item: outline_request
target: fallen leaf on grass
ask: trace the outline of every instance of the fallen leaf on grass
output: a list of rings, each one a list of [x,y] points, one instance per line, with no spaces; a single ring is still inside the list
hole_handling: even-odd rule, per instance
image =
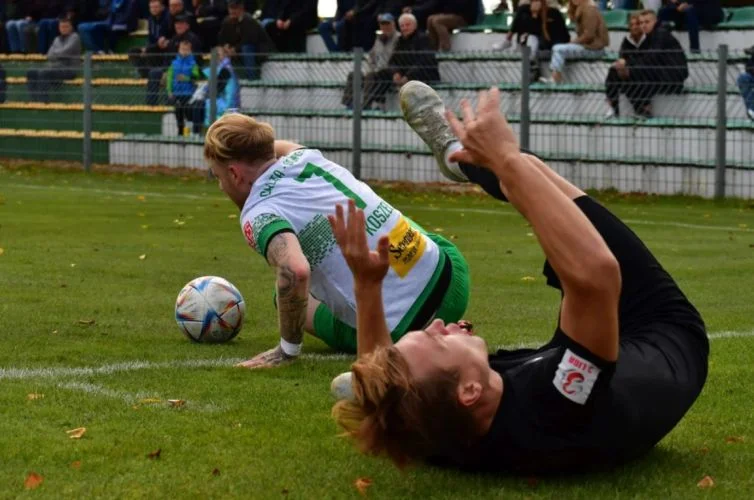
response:
[[[232,214],[228,215],[229,220],[230,219],[234,219],[238,217],[238,215],[236,214]]]
[[[531,282],[536,280],[536,278],[532,276],[525,276],[521,278],[521,281]]]
[[[76,266],[76,264],[75,263],[71,263],[70,266],[71,268],[75,268]]]
[[[24,482],[24,487],[27,489],[35,489],[40,486],[44,479],[41,475],[34,472],[31,472],[26,478]]]
[[[79,439],[84,436],[87,430],[84,426],[83,427],[73,429],[65,431],[67,435],[68,433],[69,438],[74,439]]]
[[[144,404],[152,404],[161,403],[162,401],[161,399],[155,398],[147,398],[139,400],[139,403]]]
[[[215,476],[219,476],[221,473],[219,469],[218,468],[214,468],[212,471],[212,475]]]
[[[364,477],[360,477],[355,480],[354,485],[361,495],[366,495],[367,488],[372,484],[372,480],[368,478]]]
[[[185,400],[177,399],[170,399],[168,400],[167,400],[170,407],[175,407],[175,408],[179,407],[183,407],[186,403],[186,401]]]
[[[434,228],[433,232],[438,233],[444,232],[444,229],[440,227],[435,227],[437,228]]]
[[[143,254],[139,256],[140,261],[141,260],[145,260],[147,256],[146,254]]]
[[[729,436],[725,438],[725,442],[730,444],[737,443],[743,443],[744,441],[744,437],[742,436]]]
[[[87,326],[91,326],[95,324],[96,320],[92,319],[90,320],[80,319],[79,321],[78,319],[78,324]]]
[[[81,467],[81,461],[77,460],[70,464],[70,467],[74,469],[80,469]]]
[[[44,398],[44,394],[34,393],[29,393],[27,396],[27,400],[37,400],[42,399]]]
[[[707,475],[701,480],[697,483],[697,487],[704,489],[710,488],[715,486],[715,482],[711,476]]]
[[[710,451],[709,447],[705,446],[701,448],[700,448],[699,452],[704,455],[708,454]]]
[[[159,459],[161,455],[161,450],[159,447],[158,449],[147,454],[147,458],[152,459]]]
[[[146,199],[144,195],[139,195],[138,197],[137,195],[137,200],[141,201],[145,201]]]
[[[141,228],[145,230],[149,228],[151,226],[147,225],[141,225]]]
[[[2,248],[0,248],[0,256],[2,256],[4,252],[4,249]]]
[[[52,334],[57,334],[58,332],[58,330],[54,330],[53,329]]]

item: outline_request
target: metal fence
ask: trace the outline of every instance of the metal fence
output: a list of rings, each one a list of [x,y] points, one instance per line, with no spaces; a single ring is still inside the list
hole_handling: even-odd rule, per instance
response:
[[[208,124],[228,109],[236,109],[272,124],[278,136],[321,149],[328,156],[366,179],[424,182],[443,181],[427,148],[402,120],[397,91],[404,77],[428,80],[451,109],[457,109],[461,98],[475,101],[478,91],[496,84],[503,92],[502,108],[524,146],[542,156],[554,168],[584,188],[611,188],[628,191],[754,198],[754,123],[749,119],[737,83],[748,56],[723,47],[696,55],[650,54],[641,65],[628,60],[628,72],[615,68],[616,54],[579,55],[566,60],[560,84],[538,79],[551,77],[549,54],[539,53],[535,59],[526,47],[511,51],[405,54],[400,69],[375,67],[366,54],[274,54],[225,60],[222,54],[195,57],[199,74],[181,80],[168,70],[175,56],[87,56],[65,75],[41,57],[7,57],[0,59],[7,85],[5,102],[0,105],[0,157],[78,161],[88,168],[94,163],[203,168],[202,135]]]

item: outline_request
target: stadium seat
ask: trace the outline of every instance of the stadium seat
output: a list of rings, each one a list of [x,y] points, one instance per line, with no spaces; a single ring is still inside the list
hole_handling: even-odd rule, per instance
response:
[[[630,12],[629,10],[617,9],[602,12],[605,22],[609,30],[622,30],[627,29],[628,19]]]
[[[725,17],[725,21],[717,26],[718,29],[754,29],[754,7],[740,7],[742,8],[730,9],[725,9],[730,15]]]

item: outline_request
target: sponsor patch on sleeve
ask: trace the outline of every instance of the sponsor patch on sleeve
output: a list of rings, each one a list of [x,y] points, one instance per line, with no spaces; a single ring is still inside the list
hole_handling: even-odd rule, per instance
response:
[[[599,375],[600,369],[589,361],[574,353],[570,349],[566,349],[564,354],[558,366],[553,382],[556,389],[564,396],[568,399],[578,404],[585,405]]]

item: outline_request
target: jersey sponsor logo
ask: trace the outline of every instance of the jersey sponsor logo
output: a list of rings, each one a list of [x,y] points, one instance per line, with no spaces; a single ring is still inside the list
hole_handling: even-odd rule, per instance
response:
[[[277,184],[281,179],[285,177],[285,173],[280,170],[274,170],[268,178],[266,183],[262,188],[260,193],[260,197],[264,198],[270,195],[273,191]]]
[[[369,236],[374,236],[389,218],[392,214],[394,210],[392,206],[383,201],[382,200],[373,211],[366,216],[366,230]]]
[[[256,250],[257,248],[252,226],[250,222],[246,221],[243,227],[243,232],[247,242],[251,248]]]
[[[306,150],[300,149],[291,153],[283,160],[282,164],[284,168],[295,165],[305,153]]]
[[[400,278],[404,278],[411,270],[421,258],[426,248],[426,240],[424,235],[417,229],[411,226],[404,217],[400,217],[397,223],[389,233],[388,236],[390,244],[389,251],[389,256],[390,266]]]
[[[553,384],[560,393],[568,399],[578,404],[585,405],[601,370],[592,363],[567,349],[566,349],[557,369],[555,376],[553,380]]]

